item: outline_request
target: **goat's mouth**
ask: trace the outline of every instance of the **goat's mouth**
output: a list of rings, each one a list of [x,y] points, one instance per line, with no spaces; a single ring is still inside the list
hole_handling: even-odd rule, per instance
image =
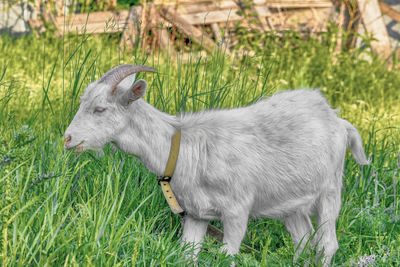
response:
[[[67,143],[66,145],[65,143],[65,149],[68,150],[74,149],[74,152],[79,153],[84,151],[86,149],[83,146],[84,141],[81,141],[79,144],[71,146]]]
[[[75,145],[75,149],[74,152],[79,153],[84,151],[85,150],[83,146],[82,147],[83,142],[83,140],[81,143],[76,146]]]

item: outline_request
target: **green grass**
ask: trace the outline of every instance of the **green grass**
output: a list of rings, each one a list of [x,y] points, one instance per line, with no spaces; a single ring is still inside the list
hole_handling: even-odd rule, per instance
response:
[[[253,57],[227,58],[217,52],[212,56],[198,61],[195,56],[185,65],[182,60],[144,54],[139,51],[128,52],[118,50],[118,40],[109,35],[97,36],[70,36],[60,40],[49,36],[38,39],[31,37],[13,39],[6,36],[0,36],[0,260],[3,266],[70,265],[94,265],[185,266],[187,262],[179,243],[180,219],[171,213],[152,174],[137,159],[106,146],[104,157],[97,157],[94,152],[85,152],[78,155],[64,150],[62,137],[79,103],[78,97],[89,82],[97,79],[109,68],[122,63],[145,64],[156,67],[158,72],[154,74],[140,74],[150,83],[145,99],[158,108],[172,114],[183,111],[196,111],[208,108],[226,108],[248,105],[263,95],[269,95],[278,90],[302,87],[320,87],[332,106],[340,109],[340,116],[347,119],[361,131],[367,154],[372,157],[372,164],[361,169],[349,154],[346,161],[341,213],[337,225],[337,233],[340,248],[333,259],[333,266],[349,265],[364,255],[376,255],[375,266],[400,266],[399,152],[400,148],[400,76],[396,70],[388,70],[384,63],[375,58],[370,62],[361,59],[354,54],[341,53],[337,64],[332,63],[333,44],[329,33],[321,37],[320,41],[314,39],[304,40],[294,33],[288,34],[285,42],[270,36],[265,47]],[[260,219],[251,221],[244,242],[253,249],[242,250],[235,260],[239,266],[291,266],[294,253],[293,244],[283,224],[276,220]],[[200,266],[229,266],[231,259],[218,251],[221,244],[207,238],[199,259]],[[303,255],[305,259],[313,255]]]

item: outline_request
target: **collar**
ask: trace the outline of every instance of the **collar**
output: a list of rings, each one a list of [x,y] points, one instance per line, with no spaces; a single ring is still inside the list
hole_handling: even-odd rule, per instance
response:
[[[183,217],[186,213],[179,204],[170,186],[169,182],[171,181],[175,168],[179,153],[180,145],[181,134],[181,130],[178,130],[172,138],[170,152],[166,167],[163,176],[159,176],[158,180],[167,202],[174,214],[178,214]],[[223,232],[216,227],[210,224],[208,224],[207,232],[211,237],[216,238],[221,243],[223,239]]]
[[[169,182],[171,181],[176,165],[179,153],[181,136],[181,130],[178,130],[172,138],[170,152],[166,167],[163,175],[158,177],[158,181],[160,185],[167,202],[174,214],[184,215],[184,211],[178,202],[172,190]]]

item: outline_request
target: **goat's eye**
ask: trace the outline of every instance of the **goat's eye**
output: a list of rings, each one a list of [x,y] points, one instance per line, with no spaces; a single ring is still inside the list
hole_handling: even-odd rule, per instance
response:
[[[106,109],[105,108],[97,107],[94,109],[94,113],[101,113],[105,111]]]

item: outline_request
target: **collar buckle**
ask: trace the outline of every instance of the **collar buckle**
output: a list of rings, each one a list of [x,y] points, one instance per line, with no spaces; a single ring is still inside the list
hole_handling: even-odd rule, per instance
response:
[[[160,184],[162,182],[170,182],[172,178],[171,176],[157,176],[158,184]]]

